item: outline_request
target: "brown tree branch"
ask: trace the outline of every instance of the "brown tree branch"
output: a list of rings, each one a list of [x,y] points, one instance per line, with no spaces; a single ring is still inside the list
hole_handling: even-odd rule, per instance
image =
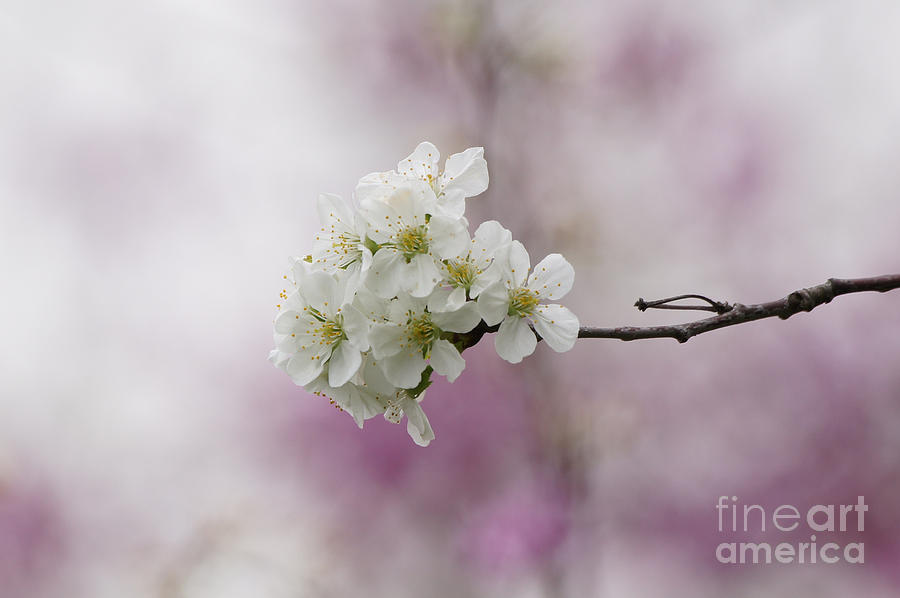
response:
[[[682,343],[699,334],[726,327],[772,317],[787,318],[802,311],[808,312],[840,295],[862,292],[885,292],[900,288],[900,274],[865,278],[849,279],[832,278],[822,284],[792,292],[784,298],[765,303],[745,305],[738,303],[732,304],[713,300],[701,295],[693,294],[681,295],[655,301],[638,300],[635,305],[641,312],[651,308],[714,311],[719,315],[683,324],[643,327],[627,327],[605,328],[581,326],[578,334],[578,338],[606,338],[627,341],[656,338],[673,338]],[[497,332],[499,325],[489,326],[483,321],[470,332],[450,335],[450,340],[462,351],[478,343],[485,334]],[[699,299],[709,305],[669,305],[669,303],[685,299]],[[536,333],[539,342],[541,337]]]
[[[856,292],[886,292],[900,287],[900,274],[852,279],[840,279],[832,278],[822,284],[792,292],[784,298],[765,303],[745,305],[738,303],[732,305],[722,302],[713,301],[698,295],[685,295],[647,303],[640,298],[635,305],[642,311],[651,307],[659,309],[699,309],[720,312],[715,316],[683,324],[645,327],[618,327],[614,328],[580,327],[578,338],[607,338],[628,341],[653,338],[673,338],[682,343],[699,334],[726,327],[772,317],[787,318],[802,311],[808,312],[820,305],[828,303],[837,296]],[[666,306],[669,302],[686,298],[696,298],[706,301],[710,305],[694,306]]]

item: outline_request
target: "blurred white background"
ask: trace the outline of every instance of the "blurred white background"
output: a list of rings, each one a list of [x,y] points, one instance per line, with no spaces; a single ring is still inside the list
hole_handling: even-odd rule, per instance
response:
[[[532,250],[532,260],[560,250],[575,264],[578,281],[568,301],[587,325],[642,325],[679,319],[632,309],[633,300],[697,291],[730,301],[766,301],[825,279],[891,273],[898,266],[900,118],[900,5],[892,2],[534,2],[463,0],[320,1],[6,2],[0,11],[0,596],[180,597],[383,596],[796,596],[896,596],[900,491],[900,378],[897,373],[900,304],[894,295],[846,297],[809,315],[713,333],[688,343],[585,341],[564,357],[543,350],[517,369],[478,347],[461,381],[431,390],[427,404],[438,439],[422,453],[401,430],[379,420],[360,433],[351,420],[305,394],[265,361],[279,285],[290,256],[307,253],[318,192],[350,193],[360,175],[390,168],[424,138],[446,154],[483,144],[492,176],[491,191],[470,203],[473,220],[499,218]],[[716,497],[735,493],[763,503],[835,502],[866,493],[872,507],[867,567],[725,569],[713,562]]]

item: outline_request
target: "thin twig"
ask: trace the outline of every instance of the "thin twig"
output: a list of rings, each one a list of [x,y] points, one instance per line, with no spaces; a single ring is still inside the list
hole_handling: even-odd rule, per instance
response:
[[[828,303],[836,296],[859,292],[885,292],[900,288],[900,274],[846,280],[831,278],[825,283],[793,292],[781,299],[765,303],[745,305],[736,302],[729,310],[712,317],[684,324],[646,327],[618,327],[614,328],[580,327],[578,338],[608,338],[626,341],[653,338],[673,338],[682,343],[699,334],[726,327],[772,317],[787,318],[802,311],[810,311],[820,305]],[[658,306],[650,305],[657,302],[643,302],[645,306],[671,309],[675,306],[663,307],[664,303],[681,298],[701,298],[709,302],[710,306],[727,304],[712,301],[704,297],[695,295],[685,295],[660,301]],[[696,309],[711,309],[706,306],[690,306]]]
[[[667,298],[648,302],[642,298],[639,298],[634,305],[641,311],[645,311],[649,309],[684,310],[711,311],[720,314],[730,311],[734,307],[725,302],[719,302],[698,294],[685,294]],[[672,302],[691,298],[699,299],[706,302],[709,305],[680,305],[682,304],[671,305]]]

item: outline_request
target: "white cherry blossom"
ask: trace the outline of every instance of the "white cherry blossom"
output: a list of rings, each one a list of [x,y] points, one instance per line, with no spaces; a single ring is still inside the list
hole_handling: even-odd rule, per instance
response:
[[[290,356],[283,364],[283,368],[296,384],[303,386],[313,381],[325,372],[331,387],[341,387],[358,371],[362,361],[362,353],[368,349],[368,320],[355,308],[345,301],[346,291],[346,279],[340,281],[335,275],[320,271],[308,271],[304,263],[296,262],[294,269],[294,290],[290,293],[283,291],[284,302],[274,322],[276,347],[281,352]]]
[[[372,324],[370,333],[371,349],[387,379],[398,388],[414,388],[420,383],[423,370],[429,365],[439,374],[446,376],[450,382],[454,381],[464,369],[465,363],[456,347],[442,336],[446,333],[465,333],[470,331],[481,321],[475,303],[469,302],[454,312],[432,313],[427,310],[427,300],[402,294],[390,303],[386,321]]]
[[[512,240],[511,233],[496,221],[483,222],[476,231],[468,246],[456,256],[443,260],[439,265],[442,277],[441,281],[429,297],[428,310],[435,312],[454,311],[463,306],[467,300],[476,298],[484,289],[497,280],[496,269],[490,268],[497,250],[509,244]]]
[[[525,357],[533,353],[537,342],[535,330],[554,351],[561,352],[570,350],[576,341],[580,322],[571,311],[561,305],[540,303],[545,300],[556,300],[568,293],[574,283],[574,270],[561,254],[550,254],[539,263],[529,275],[530,259],[526,250],[520,242],[515,241],[498,251],[493,267],[497,269],[499,280],[480,293],[477,301],[480,313],[487,325],[501,323],[494,342],[499,356],[512,363],[518,363]]]
[[[426,297],[442,279],[439,267],[442,259],[452,257],[460,253],[470,241],[464,220],[441,215],[428,215],[429,204],[433,205],[434,195],[430,188],[418,182],[407,182],[394,189],[392,193],[382,200],[368,199],[362,201],[361,211],[368,224],[368,236],[378,246],[368,273],[366,284],[376,295],[388,299],[403,290],[417,297]]]
[[[313,267],[332,273],[342,270],[347,273],[346,291],[350,295],[344,299],[348,301],[352,299],[352,295],[361,285],[372,262],[372,251],[366,244],[367,233],[365,220],[342,197],[332,194],[320,194],[317,205],[319,217],[322,227],[314,236],[312,256]]]
[[[459,218],[463,216],[465,209],[465,198],[479,195],[487,189],[489,182],[489,176],[483,148],[479,147],[468,148],[463,152],[451,155],[447,160],[443,171],[439,170],[440,152],[431,142],[421,142],[410,155],[399,162],[396,171],[378,172],[369,174],[361,179],[356,191],[358,199],[383,197],[388,194],[391,188],[398,186],[411,179],[422,181],[431,187],[436,197],[436,208],[438,212],[451,217]]]
[[[460,351],[479,341],[487,326],[499,326],[493,343],[500,357],[516,364],[535,350],[538,334],[555,351],[571,350],[578,333],[578,319],[566,308],[551,302],[565,296],[575,280],[572,266],[559,254],[550,254],[531,271],[529,254],[498,221],[483,222],[470,238],[465,212],[465,199],[482,193],[488,186],[488,172],[482,148],[470,148],[447,159],[443,171],[439,170],[440,153],[431,143],[423,142],[392,171],[366,175],[356,187],[356,205],[333,194],[321,194],[317,206],[322,227],[315,235],[310,256],[295,259],[290,277],[286,275],[274,324],[275,347],[268,359],[311,394],[326,397],[335,408],[350,414],[361,429],[366,420],[379,414],[395,424],[407,418],[407,431],[415,443],[426,447],[436,436],[420,404],[435,372],[453,382],[466,367]]]
[[[357,380],[348,382],[336,388],[330,385],[327,377],[323,374],[306,386],[306,390],[316,395],[326,397],[338,409],[351,415],[359,428],[363,428],[364,421],[371,418],[380,413],[384,413],[385,405],[369,392],[367,392],[362,382],[362,377],[358,374],[353,378]]]
[[[359,389],[362,396],[368,401],[377,405],[384,414],[385,419],[393,423],[399,423],[405,414],[407,421],[407,431],[415,443],[420,446],[427,446],[435,437],[432,427],[420,404],[426,394],[424,389],[415,397],[409,389],[395,387],[385,376],[374,359],[368,357],[363,367],[363,382]]]

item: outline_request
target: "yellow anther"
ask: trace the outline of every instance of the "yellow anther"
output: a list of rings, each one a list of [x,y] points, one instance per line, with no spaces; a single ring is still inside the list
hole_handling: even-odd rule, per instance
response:
[[[536,292],[526,288],[521,287],[514,290],[510,291],[510,301],[508,311],[508,315],[513,315],[521,317],[532,315],[539,302],[539,298]]]

